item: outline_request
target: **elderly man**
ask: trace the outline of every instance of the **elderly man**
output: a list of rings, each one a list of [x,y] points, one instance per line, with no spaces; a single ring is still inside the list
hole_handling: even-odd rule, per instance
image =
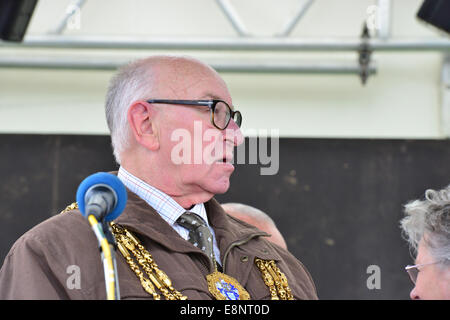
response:
[[[254,207],[247,205],[239,203],[223,203],[222,208],[230,215],[247,223],[256,227],[257,228],[270,234],[270,238],[268,240],[281,247],[287,250],[287,245],[284,238],[281,234],[272,218],[264,212]]]
[[[267,234],[228,216],[213,196],[227,191],[230,185],[229,178],[233,171],[233,148],[244,141],[240,129],[241,115],[234,107],[226,84],[212,68],[195,59],[184,57],[155,56],[133,62],[122,68],[112,80],[107,96],[106,113],[115,157],[120,166],[117,174],[128,190],[128,201],[125,210],[111,225],[118,248],[117,268],[121,299],[317,299],[315,286],[306,268],[287,251],[273,245],[264,238]],[[0,298],[53,299],[105,299],[105,284],[96,238],[74,203],[61,213],[33,228],[16,242],[7,257],[0,273]]]
[[[405,205],[405,211],[406,217],[401,220],[401,227],[411,247],[416,253],[415,265],[406,266],[406,270],[415,286],[410,294],[411,299],[438,300],[450,300],[450,186],[438,191],[429,189],[425,193],[425,199],[412,201]]]

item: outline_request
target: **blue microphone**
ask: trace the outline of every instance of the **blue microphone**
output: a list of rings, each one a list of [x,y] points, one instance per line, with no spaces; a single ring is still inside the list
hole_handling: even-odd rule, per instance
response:
[[[120,300],[120,294],[115,254],[116,242],[108,223],[118,217],[125,208],[127,200],[127,193],[125,187],[117,176],[104,172],[100,172],[91,175],[81,182],[77,191],[76,198],[79,209],[83,215],[89,222],[99,242],[104,269],[107,300]]]
[[[92,215],[99,221],[109,222],[115,220],[122,212],[126,206],[127,198],[127,193],[125,187],[118,177],[112,174],[103,172],[99,172],[89,176],[82,181],[77,190],[76,198],[79,209],[86,219],[91,215]]]

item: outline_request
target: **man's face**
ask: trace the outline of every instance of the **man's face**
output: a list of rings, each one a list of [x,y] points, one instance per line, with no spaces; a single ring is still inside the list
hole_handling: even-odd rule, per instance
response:
[[[411,299],[436,300],[450,300],[450,269],[447,267],[443,269],[441,265],[436,264],[419,267],[420,271],[419,271],[415,286],[410,294]],[[419,244],[417,257],[416,258],[415,264],[422,264],[431,263],[435,261],[429,252],[423,240],[421,240]]]
[[[173,190],[166,190],[166,193],[177,196],[192,193],[206,193],[212,195],[227,192],[230,184],[229,179],[235,167],[231,164],[233,158],[233,148],[242,143],[243,137],[239,127],[231,120],[226,130],[218,130],[211,122],[210,111],[208,107],[163,104],[165,105],[155,105],[160,111],[161,115],[158,120],[158,124],[160,131],[160,152],[166,164],[165,178]],[[190,63],[186,65],[180,64],[160,74],[161,89],[158,96],[153,98],[196,100],[220,99],[232,106],[231,97],[223,80],[214,72],[206,67]]]

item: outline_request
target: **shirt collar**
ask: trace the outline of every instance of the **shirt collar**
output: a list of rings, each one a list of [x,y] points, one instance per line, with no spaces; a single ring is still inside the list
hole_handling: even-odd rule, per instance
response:
[[[181,215],[187,211],[195,213],[202,217],[209,226],[209,224],[204,204],[203,203],[197,204],[189,210],[185,209],[176,202],[175,200],[165,193],[143,181],[130,173],[122,167],[120,167],[118,173],[118,177],[127,188],[148,203],[169,225],[173,226]]]

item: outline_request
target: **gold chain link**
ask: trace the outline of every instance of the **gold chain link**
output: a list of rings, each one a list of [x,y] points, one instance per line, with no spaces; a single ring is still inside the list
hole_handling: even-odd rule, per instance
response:
[[[266,285],[269,289],[271,296],[271,300],[294,300],[293,296],[289,287],[288,282],[286,277],[276,265],[274,260],[263,260],[256,257],[255,263],[260,270],[262,275],[263,280]]]
[[[155,287],[158,289],[167,300],[185,300],[188,298],[180,293],[180,292],[173,288],[170,278],[166,274],[166,273],[159,269],[152,256],[141,244],[138,239],[131,234],[128,230],[112,222],[110,224],[118,245],[119,250],[125,258],[130,267],[139,279],[145,291],[153,295],[155,300],[160,300],[160,295],[156,292]],[[131,251],[138,264],[135,263],[129,252]],[[144,273],[140,269],[141,267],[149,278],[145,278]]]

